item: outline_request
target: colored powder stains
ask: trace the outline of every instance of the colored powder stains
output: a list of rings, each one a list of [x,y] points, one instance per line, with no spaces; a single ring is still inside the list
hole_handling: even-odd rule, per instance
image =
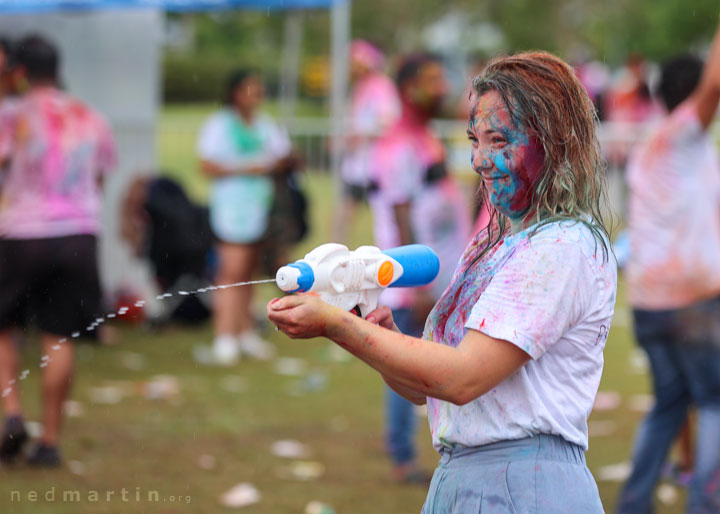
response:
[[[479,98],[473,107],[468,129],[468,135],[473,143],[473,150],[471,160],[473,167],[482,177],[489,194],[490,201],[498,211],[511,219],[521,219],[528,214],[534,190],[544,165],[544,152],[542,146],[536,138],[528,134],[526,130],[515,125],[507,108],[498,94],[492,90]]]

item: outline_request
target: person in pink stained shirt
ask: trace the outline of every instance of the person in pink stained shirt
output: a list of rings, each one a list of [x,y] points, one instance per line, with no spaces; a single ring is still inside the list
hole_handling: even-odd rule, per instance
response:
[[[636,339],[649,358],[656,402],[637,432],[633,457],[633,469],[621,493],[617,513],[644,513],[652,511],[653,493],[672,442],[682,429],[690,406],[697,407],[696,448],[693,475],[689,485],[687,513],[720,513],[720,163],[716,143],[709,132],[720,100],[720,33],[718,29],[706,63],[691,55],[678,56],[663,63],[658,92],[667,110],[664,120],[632,154],[628,164],[630,257],[627,268],[629,297],[633,312]]]
[[[63,404],[69,393],[74,363],[74,340],[81,334],[95,334],[86,330],[100,313],[101,294],[96,255],[96,237],[100,230],[101,184],[105,175],[115,165],[115,146],[109,127],[102,117],[81,102],[58,89],[59,54],[53,45],[38,36],[29,36],[18,43],[15,57],[18,74],[28,83],[28,88],[19,98],[5,102],[0,109],[0,164],[7,165],[0,210],[0,386],[5,422],[0,441],[0,461],[11,462],[18,456],[27,438],[18,389],[19,358],[12,334],[13,328],[33,325],[40,330],[43,357],[43,433],[29,460],[30,465],[57,466],[61,463],[58,442]]]
[[[451,279],[456,264],[470,236],[470,209],[459,186],[447,173],[445,147],[429,125],[431,118],[436,115],[447,93],[447,85],[443,65],[436,56],[421,54],[404,58],[397,74],[397,83],[402,105],[401,116],[376,143],[373,153],[371,172],[372,185],[369,196],[374,225],[375,244],[382,249],[413,243],[426,244],[435,250],[440,258],[440,272],[433,284],[427,288],[412,290],[399,288],[386,290],[379,300],[392,309],[397,324],[404,333],[420,337],[428,313]],[[386,393],[386,445],[393,463],[393,476],[398,481],[422,482],[425,475],[415,466],[415,423],[413,405],[406,399],[388,387]]]
[[[343,185],[343,200],[339,214],[335,219],[334,236],[336,241],[343,242],[359,205],[367,200],[367,189],[369,184],[370,162],[372,150],[376,139],[396,120],[400,113],[400,103],[395,85],[391,79],[382,71],[385,64],[384,56],[375,46],[363,40],[355,40],[350,46],[350,73],[353,84],[346,129],[345,152],[341,164],[341,174]]]

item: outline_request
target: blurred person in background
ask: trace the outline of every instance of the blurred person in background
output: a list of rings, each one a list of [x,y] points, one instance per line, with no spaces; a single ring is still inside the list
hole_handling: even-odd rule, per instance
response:
[[[649,357],[656,402],[637,432],[633,458],[633,470],[620,496],[617,513],[638,514],[652,513],[652,494],[672,442],[684,425],[689,406],[694,405],[698,411],[694,469],[688,496],[687,511],[693,513],[720,513],[720,167],[716,145],[708,132],[720,100],[720,34],[718,30],[705,67],[697,57],[685,55],[668,60],[663,66],[658,92],[668,112],[660,125],[632,155],[628,168],[630,203],[629,227],[631,252],[627,273],[637,341]]]
[[[295,162],[289,137],[285,129],[269,116],[260,110],[264,97],[264,86],[259,74],[249,70],[237,70],[228,78],[224,108],[213,114],[202,127],[197,144],[197,151],[202,172],[212,180],[209,204],[211,229],[215,238],[219,262],[215,282],[219,285],[250,281],[259,262],[261,245],[266,238],[274,196],[274,184],[273,175],[294,167]],[[253,286],[218,289],[213,302],[214,333],[213,352],[218,364],[231,365],[243,354],[258,359],[270,359],[274,354],[274,347],[258,335],[252,311]]]
[[[334,237],[337,242],[344,242],[358,207],[367,200],[367,191],[370,179],[370,161],[373,143],[397,118],[400,112],[400,103],[395,85],[382,71],[386,61],[381,51],[367,41],[355,39],[350,46],[350,75],[353,85],[350,97],[350,105],[347,122],[344,155],[341,164],[341,174],[343,185],[343,195],[340,211],[334,221]]]
[[[612,138],[605,146],[605,155],[609,164],[620,169],[624,168],[634,140],[639,130],[638,126],[655,120],[659,117],[661,110],[653,98],[648,84],[647,67],[644,57],[638,54],[629,54],[625,65],[598,100],[600,106],[599,113],[604,117],[603,121],[611,122]]]
[[[421,54],[405,58],[399,68],[396,81],[402,108],[400,118],[389,127],[374,147],[371,170],[372,183],[369,198],[374,221],[375,244],[382,249],[415,243],[429,244],[440,256],[441,273],[432,286],[412,290],[400,288],[385,290],[380,300],[392,309],[395,321],[402,332],[420,338],[427,315],[451,278],[454,267],[469,237],[469,209],[460,190],[447,174],[444,146],[428,125],[439,111],[448,89],[442,61],[432,55]],[[392,475],[396,481],[427,483],[428,476],[417,468],[415,442],[415,415],[412,403],[387,386],[386,391],[386,446],[393,462]]]
[[[58,89],[59,54],[52,44],[38,36],[30,36],[18,42],[15,52],[16,72],[28,86],[19,97],[5,102],[0,108],[0,162],[8,164],[8,174],[2,192],[3,207],[0,211],[0,383],[5,421],[0,443],[0,461],[11,462],[16,458],[27,438],[18,388],[19,356],[11,330],[16,327],[36,326],[40,331],[44,365],[42,386],[43,400],[43,432],[29,459],[30,465],[57,466],[61,462],[58,444],[63,404],[69,393],[74,369],[74,332],[82,330],[100,315],[101,296],[96,249],[102,199],[101,188],[103,179],[115,164],[115,145],[108,124],[92,109]]]

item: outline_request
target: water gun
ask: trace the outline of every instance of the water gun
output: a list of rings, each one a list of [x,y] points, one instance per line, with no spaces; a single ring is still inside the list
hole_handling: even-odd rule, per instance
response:
[[[352,251],[342,244],[328,243],[315,248],[302,259],[282,267],[277,271],[276,282],[279,288],[287,293],[306,292],[315,292],[326,302],[349,311],[353,310],[364,318],[377,307],[378,299],[382,291],[387,287],[415,287],[427,285],[437,276],[439,269],[439,259],[436,253],[425,245],[415,244],[398,247],[383,251],[373,246],[362,246]]]

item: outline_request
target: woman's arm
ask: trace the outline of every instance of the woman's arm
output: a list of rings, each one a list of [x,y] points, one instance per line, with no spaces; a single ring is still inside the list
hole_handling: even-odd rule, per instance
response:
[[[375,369],[401,389],[408,389],[418,394],[448,401],[460,405],[465,404],[488,392],[514,373],[530,359],[529,355],[511,343],[503,340],[495,339],[470,329],[462,342],[455,348],[407,336],[376,325],[328,304],[311,295],[296,295],[273,300],[268,305],[268,318],[291,338],[327,337],[352,353]]]
[[[381,375],[385,383],[398,394],[406,399],[416,405],[422,405],[426,404],[427,399],[426,395],[423,394],[409,388],[401,385],[396,381],[391,378],[384,375]]]
[[[714,120],[720,98],[720,25],[716,32],[707,60],[704,66],[703,73],[698,87],[694,93],[693,98],[697,112],[704,129],[708,128]]]

